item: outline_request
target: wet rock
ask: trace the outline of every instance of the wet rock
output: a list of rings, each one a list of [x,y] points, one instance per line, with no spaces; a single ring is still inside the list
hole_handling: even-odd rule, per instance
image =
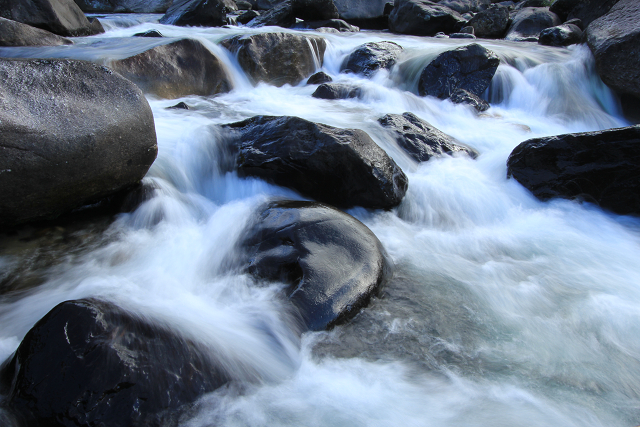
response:
[[[484,112],[490,108],[490,104],[478,96],[463,89],[456,89],[449,98],[453,103],[458,104],[462,104],[469,105],[479,112]]]
[[[568,45],[580,43],[583,33],[579,27],[571,24],[564,24],[559,26],[547,28],[540,33],[539,40],[539,44],[551,46],[568,46]]]
[[[292,4],[290,0],[287,0],[267,10],[251,20],[246,25],[250,27],[255,28],[266,26],[277,26],[285,28],[292,27],[296,22],[296,18],[294,13]]]
[[[341,18],[347,21],[357,21],[372,20],[384,17],[384,11],[388,0],[333,0],[336,7]]]
[[[213,27],[227,25],[227,18],[226,14],[229,9],[224,0],[174,0],[171,6],[163,17],[159,21],[159,23],[168,25],[185,26]]]
[[[248,10],[236,18],[236,22],[245,25],[249,23],[250,21],[259,16],[260,16],[260,13],[254,10]]]
[[[55,46],[73,44],[71,40],[59,36],[48,31],[43,30],[21,23],[0,17],[0,46]]]
[[[179,109],[188,110],[190,109],[188,105],[184,102],[179,102],[179,103],[169,107],[166,108],[169,109]]]
[[[595,57],[597,71],[604,83],[620,94],[632,95],[635,99],[636,106],[640,101],[640,58],[636,53],[640,48],[640,27],[638,23],[640,19],[640,4],[632,0],[620,0],[607,14],[594,21],[587,27],[586,36],[588,45]]]
[[[569,134],[528,140],[517,146],[510,155],[507,163],[509,176],[514,178],[541,200],[546,200],[557,197],[582,200],[593,203],[619,214],[640,215],[640,126],[627,127],[595,132]]]
[[[83,12],[88,13],[165,13],[171,5],[173,0],[74,0]]]
[[[262,33],[253,35],[237,36],[222,41],[221,45],[237,55],[239,64],[254,82],[265,82],[277,86],[287,84],[296,85],[311,74],[316,71],[316,61],[322,64],[327,42],[323,38],[316,36],[305,36],[288,33]]]
[[[315,90],[311,97],[322,99],[344,99],[357,98],[362,95],[362,88],[355,86],[346,84],[334,83],[323,83]]]
[[[540,8],[523,8],[514,16],[505,36],[505,40],[518,41],[537,41],[541,31],[548,28],[563,24],[560,19],[555,13],[549,11],[549,8],[542,7]]]
[[[1,59],[0,64],[0,91],[2,95],[0,106],[0,211],[0,224],[5,226],[45,217],[53,217],[87,203],[91,203],[135,184],[141,180],[155,159],[157,152],[155,129],[152,112],[142,92],[132,83],[106,68],[82,61],[62,60],[11,60]]]
[[[579,18],[584,24],[584,30],[589,24],[607,13],[619,0],[557,0],[551,5],[550,10],[555,13],[564,21]]]
[[[476,39],[476,36],[472,34],[466,33],[453,33],[449,35],[449,38],[458,39]]]
[[[510,21],[510,15],[509,10],[507,7],[500,4],[493,4],[487,9],[476,14],[468,23],[468,25],[474,27],[474,33],[477,37],[486,38],[502,38],[506,32]]]
[[[421,36],[434,36],[439,32],[443,32],[447,34],[456,32],[463,27],[466,21],[460,14],[444,6],[425,0],[396,0],[392,11],[389,17],[389,29],[397,33]]]
[[[241,175],[261,177],[278,185],[292,188],[304,195],[321,202],[344,208],[358,206],[374,209],[389,209],[399,204],[407,190],[408,179],[395,163],[364,131],[355,129],[342,129],[315,123],[296,117],[286,117],[257,116],[244,121],[223,126],[229,134],[230,145],[237,151],[236,166]]]
[[[478,154],[475,150],[465,146],[454,138],[442,132],[426,121],[421,119],[412,113],[406,112],[401,115],[393,114],[386,115],[378,120],[380,124],[392,134],[398,145],[413,158],[419,162],[427,161],[434,156],[451,155],[455,153],[463,153],[468,155],[473,158],[477,158]]]
[[[87,36],[97,34],[96,28],[91,26],[91,24],[82,11],[73,0],[32,0],[28,1],[20,0],[3,0],[0,4],[0,17],[15,21],[48,31],[61,36]]]
[[[309,85],[313,84],[313,85],[331,82],[333,79],[327,74],[323,72],[318,72],[310,77],[307,81],[307,85]]]
[[[341,71],[357,73],[362,74],[366,77],[370,77],[376,72],[381,69],[390,70],[396,63],[403,49],[400,45],[389,41],[383,41],[381,42],[370,42],[360,46],[346,58],[341,67]]]
[[[463,89],[479,97],[487,89],[496,71],[500,61],[495,53],[478,44],[474,43],[441,54],[425,67],[420,77],[418,89],[421,96],[435,96],[441,99],[449,98],[456,89]]]
[[[261,212],[257,223],[250,232],[245,242],[250,260],[248,270],[257,277],[287,283],[286,295],[297,308],[308,330],[324,330],[350,320],[367,305],[392,274],[391,265],[379,240],[365,225],[353,217],[327,205],[311,202],[281,201],[271,204]]]
[[[219,367],[211,354],[192,342],[158,324],[153,324],[121,309],[112,303],[91,299],[64,302],[55,307],[27,333],[10,362],[4,367],[3,378],[10,378],[8,406],[24,424],[59,427],[96,426],[142,426],[175,424],[181,409],[201,396],[226,384],[229,380]]]
[[[358,32],[360,29],[356,26],[352,25],[341,19],[329,19],[331,20],[313,21],[304,21],[293,26],[292,28],[301,29],[309,29],[332,28],[337,30],[340,32]]]
[[[184,39],[168,44],[159,46],[134,56],[120,60],[111,61],[110,67],[138,85],[146,93],[151,93],[167,99],[172,99],[188,95],[211,95],[228,92],[232,86],[228,76],[220,60],[198,41],[190,39]]]
[[[163,36],[159,31],[155,30],[149,30],[147,31],[142,33],[138,33],[134,34],[134,37],[143,37],[158,38],[162,38]]]
[[[340,16],[338,11],[332,0],[291,0],[295,16],[305,21],[317,21],[337,19],[341,17]]]

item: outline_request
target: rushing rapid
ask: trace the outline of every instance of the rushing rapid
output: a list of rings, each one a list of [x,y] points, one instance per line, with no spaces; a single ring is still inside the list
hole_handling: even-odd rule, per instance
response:
[[[175,100],[151,98],[160,153],[144,181],[153,188],[153,196],[132,212],[120,214],[112,223],[89,222],[39,239],[8,238],[0,256],[0,281],[11,290],[0,297],[0,361],[9,357],[35,322],[61,301],[89,297],[100,297],[169,327],[214,350],[236,382],[202,398],[180,423],[184,426],[500,426],[631,427],[640,424],[640,236],[640,220],[614,215],[591,205],[564,200],[539,201],[506,174],[506,159],[516,144],[534,137],[625,126],[615,98],[595,74],[592,56],[586,47],[552,48],[529,43],[479,41],[499,55],[502,62],[485,96],[492,108],[479,115],[466,106],[415,94],[421,69],[438,54],[470,41],[402,36],[379,32],[320,34],[329,42],[321,68],[338,82],[353,83],[364,89],[360,99],[324,100],[311,97],[314,86],[252,84],[233,56],[217,44],[232,34],[293,29],[181,28],[156,24],[159,15],[114,15],[101,18],[106,34],[80,39],[76,45],[51,48],[0,48],[1,57],[66,57],[108,63],[168,41],[164,39],[132,38],[133,34],[157,28],[167,38],[194,37],[222,59],[234,85],[231,92],[213,97],[190,96]],[[228,260],[238,257],[236,243],[257,208],[271,197],[302,199],[296,192],[253,178],[242,178],[226,169],[216,126],[256,115],[290,115],[333,126],[364,129],[409,176],[409,189],[401,205],[392,211],[348,210],[378,236],[395,265],[395,275],[378,298],[350,322],[327,332],[298,334],[294,320],[281,295],[282,284],[264,284],[232,267]],[[434,158],[420,165],[406,155],[376,122],[383,114],[411,112],[481,153],[475,160],[465,156]],[[339,72],[343,59],[362,43],[387,39],[405,48],[396,67],[368,78]],[[190,110],[165,109],[181,101],[188,103]]]

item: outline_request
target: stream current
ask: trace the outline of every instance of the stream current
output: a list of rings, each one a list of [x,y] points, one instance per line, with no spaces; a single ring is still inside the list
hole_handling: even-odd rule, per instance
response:
[[[310,97],[316,86],[252,84],[232,56],[216,43],[233,34],[291,30],[276,28],[182,28],[156,24],[160,15],[101,15],[106,34],[78,39],[74,46],[35,48],[0,48],[0,56],[85,59],[106,64],[181,37],[197,38],[223,60],[233,83],[233,91],[213,97],[188,96],[175,101],[148,97],[155,119],[160,154],[144,180],[155,187],[153,198],[111,222],[93,222],[53,230],[41,238],[4,237],[0,242],[0,361],[9,357],[35,322],[61,301],[89,297],[106,298],[155,322],[166,324],[215,351],[237,382],[203,397],[181,421],[183,427],[228,426],[298,426],[633,427],[640,422],[640,221],[567,200],[538,201],[517,182],[506,178],[506,159],[516,144],[534,137],[626,126],[614,97],[595,73],[593,59],[587,47],[551,48],[535,44],[476,40],[499,55],[502,62],[485,96],[493,107],[477,115],[469,107],[415,94],[420,72],[436,55],[472,41],[402,36],[381,32],[321,34],[329,44],[321,68],[338,82],[353,83],[365,88],[361,99],[323,100]],[[330,331],[296,334],[281,296],[282,284],[259,284],[251,276],[227,269],[227,262],[255,209],[273,197],[303,199],[293,191],[224,170],[217,145],[217,126],[256,115],[292,115],[337,127],[363,129],[396,161],[409,177],[409,189],[401,205],[391,211],[348,210],[377,234],[395,265],[395,275],[377,298],[353,320]],[[465,156],[434,158],[420,165],[405,155],[376,121],[385,114],[411,112],[481,153],[475,161]],[[405,48],[397,67],[368,78],[339,72],[344,57],[364,42],[392,40]],[[131,38],[134,33],[157,28],[166,39]],[[166,110],[181,100],[189,104],[190,110]]]

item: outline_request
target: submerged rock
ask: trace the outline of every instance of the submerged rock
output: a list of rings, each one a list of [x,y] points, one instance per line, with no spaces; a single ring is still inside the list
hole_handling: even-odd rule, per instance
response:
[[[362,90],[360,87],[347,84],[335,83],[323,83],[315,90],[311,97],[322,99],[344,99],[357,98],[362,95]]]
[[[419,162],[427,161],[434,156],[451,155],[455,153],[464,153],[468,155],[472,158],[476,158],[479,154],[476,151],[463,145],[454,138],[442,132],[426,121],[409,112],[406,112],[401,115],[393,114],[386,115],[378,120],[381,125],[391,132],[399,146],[405,150],[412,158]]]
[[[421,36],[435,36],[438,32],[453,33],[463,27],[466,21],[459,13],[449,8],[427,0],[395,0],[394,7],[389,17],[389,29],[397,33]]]
[[[640,215],[640,126],[627,127],[602,131],[568,134],[527,140],[516,147],[508,158],[508,177],[513,177],[542,201],[557,197],[582,200],[593,203],[619,214],[627,214]]]
[[[227,24],[227,12],[229,8],[224,0],[174,0],[171,6],[160,20],[161,24],[181,26],[200,26],[209,27],[222,26]]]
[[[247,249],[249,260],[248,270],[255,276],[268,280],[281,281],[287,284],[286,295],[297,308],[308,330],[325,330],[349,320],[368,304],[371,297],[375,296],[392,273],[391,265],[379,240],[366,226],[352,216],[326,205],[312,202],[290,201],[281,201],[271,204],[260,213],[259,219],[248,235],[244,243]]]
[[[134,37],[142,37],[157,38],[161,38],[164,36],[157,30],[149,30],[147,31],[142,33],[138,33],[134,34]]]
[[[389,209],[399,204],[406,193],[408,182],[407,177],[391,158],[364,131],[355,129],[342,129],[315,123],[296,117],[286,117],[257,116],[247,120],[223,126],[223,130],[227,131],[231,146],[236,152],[236,166],[240,175],[260,177],[279,185],[291,188],[318,201],[341,207],[360,206],[373,209]]]
[[[87,36],[97,34],[105,30],[100,31],[101,26],[92,26],[91,23],[73,0],[3,0],[0,4],[0,17],[12,20],[45,30],[61,36]]]
[[[381,69],[390,70],[396,63],[403,48],[394,42],[386,41],[380,42],[370,42],[360,46],[346,58],[341,67],[341,71],[357,73],[362,74],[368,78],[376,72]]]
[[[514,16],[505,36],[505,40],[518,41],[528,41],[537,40],[541,32],[545,29],[563,24],[560,19],[555,13],[549,11],[549,7],[528,7],[522,9]]]
[[[563,24],[563,25],[547,28],[540,33],[539,40],[539,44],[551,46],[568,46],[568,45],[580,43],[583,33],[581,29],[575,25],[569,24]]]
[[[14,21],[0,17],[0,46],[56,46],[74,44],[71,40],[62,37],[47,31]]]
[[[306,36],[288,33],[263,33],[254,35],[236,36],[222,41],[221,45],[237,55],[238,62],[243,69],[251,78],[255,82],[265,82],[277,86],[288,84],[295,85],[316,71],[317,67],[322,65],[326,45],[326,41],[322,38],[317,36]]]
[[[455,104],[463,104],[471,106],[478,112],[484,112],[490,108],[490,104],[478,96],[466,90],[458,88],[451,95],[449,99]]]
[[[1,59],[0,64],[0,90],[2,97],[0,108],[0,225],[9,225],[44,217],[53,217],[84,204],[92,202],[134,185],[142,179],[155,159],[157,153],[156,136],[152,112],[143,94],[134,84],[106,68],[82,61],[64,60],[13,60]]]
[[[209,353],[192,342],[158,324],[153,324],[121,309],[112,303],[91,299],[64,302],[55,307],[26,334],[12,359],[4,366],[1,377],[8,380],[8,406],[25,425],[60,427],[95,426],[142,426],[175,424],[183,406],[220,387],[230,381]]]

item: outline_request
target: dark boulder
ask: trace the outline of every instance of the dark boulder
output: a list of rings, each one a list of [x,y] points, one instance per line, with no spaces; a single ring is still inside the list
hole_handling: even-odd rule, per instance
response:
[[[516,3],[513,8],[514,11],[520,10],[524,8],[531,7],[536,8],[541,7],[545,7],[549,6],[549,1],[551,0],[523,0]]]
[[[331,82],[334,80],[329,75],[323,72],[318,72],[311,76],[307,81],[307,85],[313,85]]]
[[[74,0],[83,12],[90,13],[165,13],[171,5],[173,0]]]
[[[539,40],[539,44],[551,46],[568,46],[568,45],[580,43],[583,33],[579,27],[571,24],[564,24],[559,26],[547,28],[540,33]]]
[[[506,32],[510,21],[510,16],[509,9],[505,6],[498,4],[493,4],[487,9],[476,14],[467,24],[468,25],[474,27],[474,33],[477,37],[486,38],[502,38]]]
[[[428,161],[431,157],[435,156],[450,155],[456,153],[463,153],[468,155],[473,158],[477,158],[478,154],[475,150],[463,145],[454,138],[442,132],[426,121],[421,119],[412,113],[406,112],[401,115],[393,114],[388,114],[378,120],[381,125],[391,133],[399,146],[418,162]]]
[[[73,0],[2,0],[0,3],[0,17],[23,23],[35,27],[63,36],[87,36],[97,34],[96,29],[89,21],[82,11]]]
[[[278,185],[292,188],[313,199],[340,207],[360,206],[373,209],[390,209],[400,203],[407,189],[408,181],[403,172],[387,154],[364,131],[355,129],[342,129],[315,123],[296,117],[281,117],[257,116],[244,121],[223,126],[229,134],[230,147],[237,152],[236,167],[241,175],[261,177]]]
[[[191,108],[184,102],[180,102],[172,106],[166,107],[166,109],[184,110],[188,110]]]
[[[640,125],[602,131],[561,135],[528,140],[517,146],[510,155],[507,163],[509,176],[514,178],[541,200],[546,200],[557,197],[582,200],[593,203],[619,214],[640,215]]]
[[[55,46],[73,44],[71,40],[62,37],[47,31],[14,21],[0,17],[0,46]]]
[[[500,62],[498,56],[493,52],[476,43],[474,43],[441,54],[425,67],[419,79],[418,91],[421,96],[433,96],[443,99],[448,98],[457,89],[463,89],[480,97],[488,87]]]
[[[324,330],[345,322],[352,318],[369,303],[392,273],[391,265],[388,261],[383,246],[374,234],[361,222],[349,215],[329,206],[313,202],[281,201],[271,204],[261,212],[256,225],[250,231],[245,243],[249,257],[249,271],[256,276],[264,279],[284,282],[289,285],[285,292],[287,296],[297,308],[308,330]]]
[[[450,101],[456,104],[463,104],[471,106],[479,112],[484,112],[490,108],[490,104],[478,96],[466,90],[459,88],[454,91],[450,97]]]
[[[260,16],[260,13],[254,10],[247,10],[247,11],[243,13],[237,17],[236,22],[245,25],[249,23],[250,21],[259,16]]]
[[[171,6],[163,17],[158,21],[162,24],[181,26],[199,26],[209,27],[222,26],[227,24],[227,12],[229,9],[224,0],[174,0]]]
[[[360,46],[346,58],[341,67],[341,71],[357,73],[362,74],[367,77],[371,77],[376,72],[381,69],[390,70],[396,63],[403,49],[400,45],[389,41],[383,41],[381,42],[370,42]]]
[[[385,6],[389,0],[333,0],[336,7],[341,18],[349,22],[354,21],[362,21],[378,19],[384,17]]]
[[[546,7],[538,7],[534,8],[524,8],[518,12],[514,16],[505,36],[505,40],[518,41],[537,41],[541,31],[547,28],[557,26],[562,24],[560,18]]]
[[[316,89],[312,95],[312,97],[322,99],[342,99],[357,98],[362,95],[362,89],[359,87],[351,85],[338,83],[323,83]]]
[[[164,425],[169,421],[176,422],[180,409],[206,393],[215,390],[229,381],[209,352],[190,341],[157,324],[152,324],[125,311],[111,303],[90,299],[64,302],[55,307],[27,333],[10,362],[4,368],[2,377],[10,379],[8,406],[27,425],[60,427],[95,426],[137,426]]]
[[[242,0],[236,0],[236,2],[235,2],[238,9],[243,11],[252,10],[253,8],[253,6],[251,2]]]
[[[237,55],[238,63],[254,82],[265,82],[277,86],[287,84],[296,85],[316,71],[317,66],[322,64],[327,42],[323,38],[316,36],[306,36],[288,33],[262,33],[253,35],[237,36],[222,41],[221,45]]]
[[[184,39],[168,44],[159,46],[134,56],[119,60],[111,61],[110,67],[138,85],[146,93],[151,93],[167,99],[172,99],[188,95],[200,95],[205,96],[228,92],[232,86],[229,78],[220,60],[200,42],[192,39]]]
[[[389,29],[393,32],[421,36],[434,36],[439,32],[443,32],[447,34],[455,32],[462,28],[467,21],[458,13],[444,6],[425,0],[395,0],[394,7],[389,17]]]
[[[585,28],[583,22],[578,18],[574,18],[569,20],[568,20],[563,24],[567,25],[571,24],[576,26],[582,31],[584,31]]]
[[[595,58],[597,71],[604,83],[620,94],[632,96],[636,98],[634,102],[637,106],[640,98],[640,56],[636,53],[640,51],[640,3],[633,0],[620,0],[607,14],[594,21],[587,27],[586,34],[587,42]]]
[[[335,29],[341,32],[358,32],[360,29],[356,26],[352,25],[341,19],[329,19],[331,20],[311,21],[304,21],[296,24],[291,28],[300,29],[308,29],[331,28]]]
[[[569,14],[573,9],[581,3],[586,1],[584,0],[555,0],[550,6],[549,10],[557,15],[563,22],[566,21]]]
[[[248,27],[256,28],[266,26],[277,26],[285,28],[291,27],[296,23],[296,19],[291,1],[292,0],[286,0],[261,13],[246,24]]]
[[[158,38],[162,38],[163,36],[159,31],[155,30],[149,30],[147,31],[142,33],[138,33],[134,34],[134,37],[141,37]]]
[[[583,30],[592,22],[607,13],[619,0],[557,0],[551,5],[550,10],[558,15],[563,21],[575,19],[580,19],[584,25]]]
[[[315,21],[336,19],[340,18],[339,12],[332,0],[291,0],[295,17],[299,18],[306,21]]]
[[[52,217],[120,191],[141,181],[157,155],[156,136],[152,112],[143,94],[134,84],[106,68],[82,61],[62,60],[2,60],[0,64],[0,172],[0,224],[9,225],[44,217]]]

